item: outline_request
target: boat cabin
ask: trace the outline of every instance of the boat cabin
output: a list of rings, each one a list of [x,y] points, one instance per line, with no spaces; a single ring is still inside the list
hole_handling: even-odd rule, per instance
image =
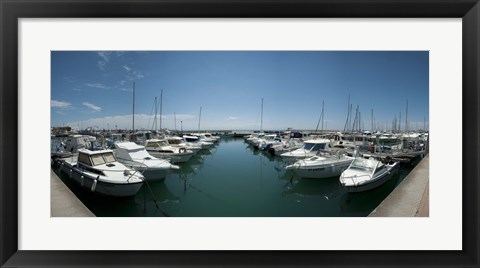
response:
[[[93,136],[85,135],[72,135],[67,138],[65,145],[65,150],[68,152],[78,152],[79,149],[92,149],[96,140],[97,139]]]
[[[148,160],[152,159],[152,156],[146,151],[144,146],[138,145],[132,142],[124,142],[120,143],[115,143],[116,150],[115,150],[117,157],[117,158],[122,159],[134,161],[137,160]]]
[[[108,150],[96,151],[84,150],[80,150],[78,156],[78,164],[81,164],[90,167],[92,167],[105,164],[110,167],[115,165],[111,163],[117,162],[112,150]]]
[[[146,143],[145,147],[148,149],[151,148],[156,148],[165,146],[169,146],[169,142],[166,140],[162,140],[155,139],[151,140],[147,140]]]
[[[183,143],[183,139],[179,137],[168,137],[166,138],[168,143],[168,144],[173,145],[178,145]]]
[[[326,139],[320,139],[318,140],[313,140],[305,141],[303,145],[300,149],[302,149],[308,151],[313,151],[311,152],[317,151],[328,150],[330,141]]]

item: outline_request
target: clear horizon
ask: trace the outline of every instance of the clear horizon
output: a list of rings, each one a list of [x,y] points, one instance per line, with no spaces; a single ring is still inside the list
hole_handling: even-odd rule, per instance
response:
[[[392,130],[393,120],[401,121],[400,130],[405,130],[406,105],[408,99],[408,129],[413,130],[429,128],[429,68],[429,51],[193,51],[144,51],[134,52],[112,51],[52,51],[51,56],[51,126],[69,126],[80,129],[91,127],[99,129],[132,129],[133,82],[135,82],[135,128],[148,130],[160,127],[159,110],[155,126],[155,96],[159,101],[162,89],[162,127],[172,130],[197,131],[200,107],[202,107],[200,130],[261,130],[261,101],[263,97],[263,130],[315,130],[322,112],[322,101],[324,101],[324,129],[343,131],[347,119],[348,99],[352,105],[351,129],[358,105],[363,130],[372,131],[372,108],[375,123],[374,130]]]

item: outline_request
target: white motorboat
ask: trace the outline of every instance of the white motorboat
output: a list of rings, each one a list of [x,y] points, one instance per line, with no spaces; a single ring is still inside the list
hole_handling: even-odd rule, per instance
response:
[[[197,136],[191,135],[183,135],[183,139],[184,138],[186,142],[198,142],[199,138]]]
[[[315,156],[320,151],[327,151],[329,150],[329,146],[330,140],[326,139],[316,139],[314,140],[309,140],[305,141],[303,145],[299,148],[290,152],[287,152],[280,155],[284,160],[286,162],[294,162],[301,159],[305,159],[306,158]]]
[[[372,158],[367,159],[358,157],[353,160],[348,169],[343,172],[340,177],[340,182],[342,186],[346,188],[348,192],[360,192],[370,190],[383,184],[389,180],[399,169],[399,163],[390,161],[386,164]]]
[[[260,139],[264,137],[265,135],[266,134],[262,132],[260,133],[252,133],[249,138],[248,138],[244,141],[249,144],[254,145],[255,142]]]
[[[96,141],[96,137],[87,135],[70,135],[65,142],[65,151],[67,152],[76,153],[81,149],[93,149],[95,141]]]
[[[144,180],[144,176],[139,172],[131,169],[125,166],[116,160],[112,150],[107,150],[91,151],[87,149],[80,149],[78,155],[68,158],[60,159],[61,170],[81,186],[88,189],[92,192],[108,196],[121,197],[133,196],[137,193],[143,184]]]
[[[170,146],[167,140],[163,139],[152,139],[146,141],[145,148],[152,156],[160,158],[165,158],[170,159],[170,163],[179,163],[186,162],[193,156],[194,152],[184,147],[178,147]]]
[[[204,149],[212,148],[214,145],[215,140],[207,138],[205,135],[201,134],[192,134],[187,138],[185,135],[184,137],[186,141],[193,140],[191,141],[199,145]],[[197,140],[193,141],[194,139],[190,137],[196,137],[196,139]]]
[[[303,145],[303,140],[295,138],[287,140],[280,142],[282,143],[273,144],[269,149],[268,147],[268,151],[271,155],[275,155],[280,156],[281,154],[295,150],[299,148]]]
[[[190,150],[194,152],[194,154],[198,153],[202,148],[202,145],[198,143],[193,143],[187,142],[186,143],[184,139],[176,136],[167,136],[165,138],[171,146],[178,147],[184,147],[188,150]]]
[[[132,142],[118,142],[114,144],[116,156],[117,160],[121,163],[128,167],[136,170],[142,173],[145,178],[149,181],[164,181],[167,176],[171,170],[178,170],[180,166],[172,165],[167,159],[159,159],[152,156],[146,151],[145,147]]]
[[[210,138],[205,135],[206,134],[201,133],[200,134],[196,134],[196,136],[200,139],[197,141],[202,142],[208,142],[213,144],[213,143],[217,142],[217,139],[213,138]]]
[[[208,141],[213,142],[215,143],[220,141],[220,137],[212,135],[211,133],[202,133],[205,137],[206,139],[210,139],[205,141]]]
[[[286,170],[292,170],[294,173],[303,178],[320,178],[318,179],[327,178],[338,177],[343,171],[347,169],[354,159],[354,158],[338,152],[337,154],[321,153],[315,156],[298,161],[291,165],[286,166]]]
[[[273,145],[281,142],[281,139],[275,134],[267,134],[269,135],[265,135],[263,138],[259,139],[256,140],[253,145],[254,149],[268,150],[267,146],[269,147]]]

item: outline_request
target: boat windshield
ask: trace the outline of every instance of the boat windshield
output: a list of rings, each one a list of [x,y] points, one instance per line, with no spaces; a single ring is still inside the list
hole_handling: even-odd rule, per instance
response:
[[[105,160],[106,163],[111,163],[116,161],[114,156],[113,153],[110,152],[108,153],[103,154],[103,156]]]
[[[105,161],[101,154],[94,154],[96,155],[91,155],[92,162],[94,166],[98,165],[105,164]]]
[[[93,166],[95,166],[103,164],[115,162],[116,160],[112,152],[107,152],[109,153],[97,154],[91,155],[91,159],[93,164]]]
[[[162,140],[160,141],[148,142],[146,146],[147,147],[152,148],[156,147],[167,146],[169,145],[167,141],[166,140]]]
[[[181,144],[182,140],[173,139],[169,139],[168,142],[170,144],[177,144],[175,145]]]
[[[375,162],[373,161],[369,161],[366,159],[355,159],[352,163],[350,167],[350,168],[355,169],[366,171],[366,172],[371,173],[374,171],[375,167]]]
[[[325,144],[323,143],[319,143],[321,144],[315,144],[311,150],[312,151],[318,151],[326,149],[325,148]]]

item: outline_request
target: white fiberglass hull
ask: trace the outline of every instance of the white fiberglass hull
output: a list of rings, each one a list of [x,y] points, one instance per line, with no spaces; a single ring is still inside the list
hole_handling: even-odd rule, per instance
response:
[[[389,181],[398,170],[399,168],[399,163],[397,162],[385,169],[375,174],[371,180],[367,181],[363,181],[359,183],[355,183],[355,181],[350,178],[345,178],[341,176],[340,178],[340,182],[343,187],[345,187],[348,192],[352,193],[368,191],[378,187]]]
[[[124,165],[128,167],[136,170],[142,174],[148,182],[161,182],[165,180],[167,176],[171,173],[172,168],[163,168],[165,167],[157,168],[153,167],[135,166],[129,165],[124,163]],[[178,166],[176,166],[172,165],[173,169],[178,169]]]
[[[292,151],[294,152],[287,152],[280,155],[285,162],[289,163],[293,163],[299,160],[315,156],[316,154],[316,152],[298,152]]]
[[[325,163],[313,164],[306,164],[302,161],[299,161],[294,164],[290,165],[286,167],[287,170],[291,170],[301,178],[315,178],[319,179],[336,177],[340,176],[343,171],[347,169],[353,160],[354,159],[343,159],[331,161],[326,160]]]
[[[193,152],[188,152],[188,151],[184,153],[167,153],[152,151],[148,151],[151,155],[158,158],[169,159],[171,163],[180,163],[187,162],[193,156]]]
[[[66,173],[69,178],[73,180],[82,187],[87,189],[92,192],[103,195],[107,196],[118,197],[127,197],[136,195],[140,189],[143,184],[143,181],[130,183],[118,183],[106,182],[101,180],[100,176],[94,177],[90,176],[85,173],[75,165],[73,167],[70,162],[64,161],[61,165],[61,170]]]

